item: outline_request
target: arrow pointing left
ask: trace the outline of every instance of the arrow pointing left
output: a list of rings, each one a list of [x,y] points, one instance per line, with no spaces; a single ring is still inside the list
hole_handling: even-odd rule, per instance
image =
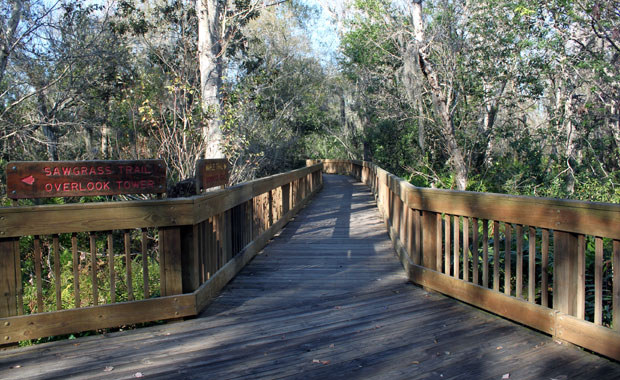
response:
[[[34,181],[35,183],[35,178],[31,175],[27,177],[26,177],[20,180],[23,182],[29,185],[33,185]]]

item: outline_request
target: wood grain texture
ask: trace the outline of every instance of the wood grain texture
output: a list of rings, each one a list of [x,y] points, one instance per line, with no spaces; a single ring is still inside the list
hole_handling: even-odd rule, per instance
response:
[[[14,350],[0,356],[0,379],[131,378],[140,371],[146,378],[165,379],[215,378],[228,379],[267,379],[282,378],[411,379],[452,378],[499,379],[508,372],[512,378],[526,379],[557,378],[569,375],[571,379],[587,379],[604,374],[607,379],[620,379],[620,366],[567,346],[555,344],[550,338],[448,298],[412,285],[395,257],[373,198],[362,186],[342,177],[326,176],[326,188],[317,198],[286,226],[284,230],[231,281],[198,318],[178,323]],[[466,284],[453,278],[440,275],[455,283]],[[526,311],[537,306],[525,303]]]

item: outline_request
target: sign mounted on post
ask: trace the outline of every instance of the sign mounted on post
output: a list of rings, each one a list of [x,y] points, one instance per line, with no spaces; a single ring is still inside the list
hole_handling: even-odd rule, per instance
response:
[[[196,166],[196,184],[198,194],[201,190],[219,186],[224,186],[228,184],[229,178],[229,165],[227,159],[202,159],[197,161]]]
[[[166,167],[163,160],[137,160],[133,161],[31,161],[10,162],[7,166],[7,196],[12,199],[31,198],[108,195],[131,194],[158,194],[166,192]]]

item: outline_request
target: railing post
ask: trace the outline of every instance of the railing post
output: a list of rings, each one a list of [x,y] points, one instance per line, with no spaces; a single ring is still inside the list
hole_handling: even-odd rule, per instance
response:
[[[0,317],[8,317],[18,315],[20,308],[18,305],[18,294],[20,294],[21,280],[21,264],[19,252],[19,238],[5,238],[0,240]]]
[[[182,250],[181,227],[177,226],[171,227],[159,227],[159,249],[161,296],[167,296],[171,295],[182,294],[183,290],[182,273],[182,259],[181,254]]]
[[[563,313],[576,316],[578,306],[577,302],[579,270],[578,259],[578,235],[571,233],[559,231],[554,231],[553,235],[554,241],[554,265],[553,288],[553,309],[557,310]]]
[[[437,267],[437,235],[439,227],[437,221],[438,221],[437,214],[433,212],[423,211],[422,216],[422,265],[427,268],[438,271],[442,269]]]

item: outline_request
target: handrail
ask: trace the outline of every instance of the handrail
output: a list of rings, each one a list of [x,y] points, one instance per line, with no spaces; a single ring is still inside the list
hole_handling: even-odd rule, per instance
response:
[[[197,315],[256,253],[322,188],[322,163],[289,172],[259,179],[227,188],[188,198],[140,201],[0,208],[0,345],[28,339]],[[28,257],[35,263],[31,280],[36,289],[28,300],[22,287],[23,257]],[[73,272],[68,274],[61,267],[70,265]],[[49,307],[48,298],[55,299],[55,307]],[[62,291],[70,291],[70,302]],[[66,254],[73,256],[67,263]]]
[[[416,187],[371,163],[346,160],[308,160],[308,164],[324,163],[324,172],[351,175],[366,184],[372,189],[399,257],[411,281],[552,335],[557,339],[575,344],[620,361],[620,205],[613,204],[421,188]],[[610,321],[604,313],[604,303],[612,308]],[[594,261],[586,265],[588,248]],[[593,312],[586,311],[586,300],[593,305]],[[603,267],[611,262],[613,270]]]

